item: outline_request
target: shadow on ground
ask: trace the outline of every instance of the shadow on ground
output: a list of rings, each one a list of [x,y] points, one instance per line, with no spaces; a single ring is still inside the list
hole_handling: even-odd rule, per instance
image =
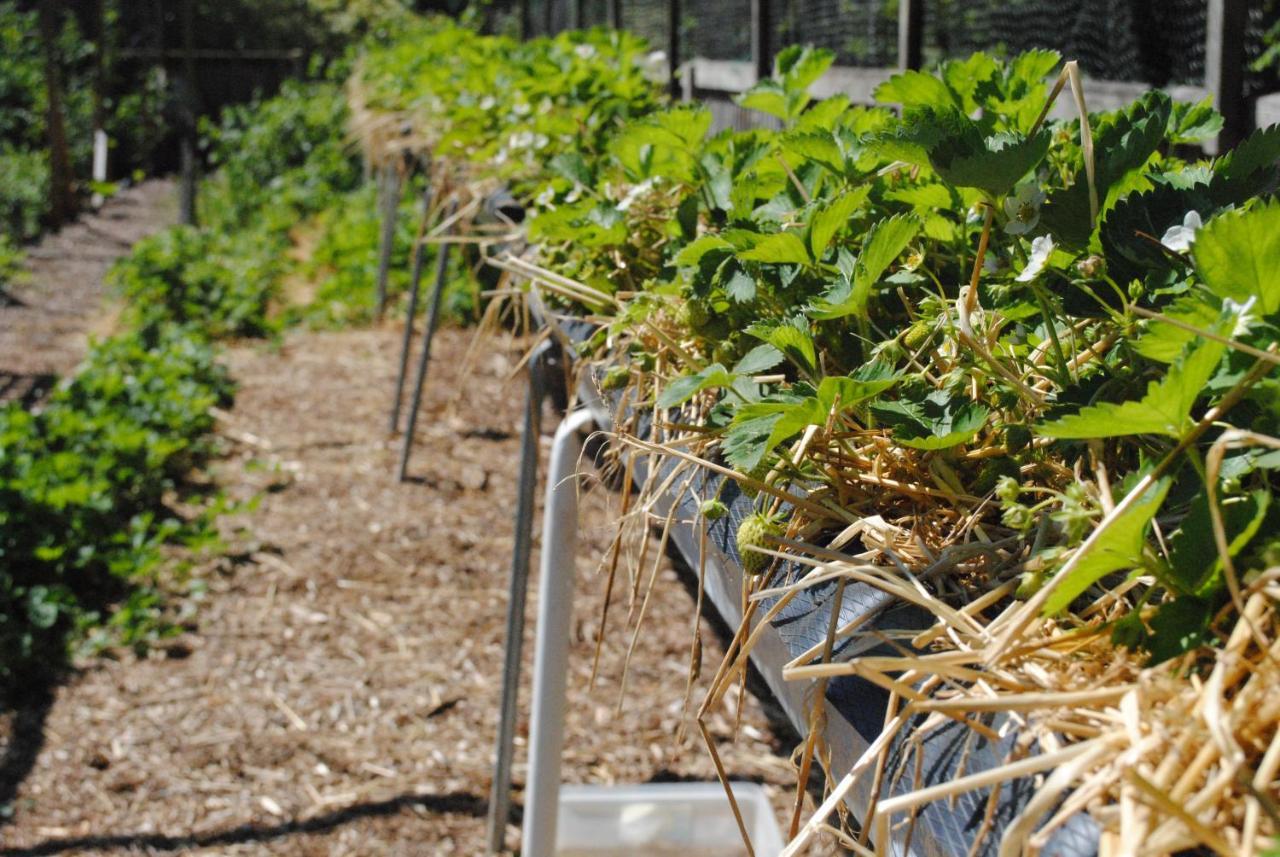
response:
[[[28,847],[0,849],[0,857],[35,857],[68,853],[80,853],[86,849],[107,850],[142,849],[159,852],[266,842],[297,834],[322,833],[363,818],[393,815],[405,809],[416,808],[436,813],[484,817],[488,804],[484,798],[466,793],[451,793],[440,795],[428,795],[407,793],[383,800],[363,803],[304,820],[287,821],[271,826],[247,824],[223,830],[177,835],[153,834],[133,834],[97,835],[49,840]]]

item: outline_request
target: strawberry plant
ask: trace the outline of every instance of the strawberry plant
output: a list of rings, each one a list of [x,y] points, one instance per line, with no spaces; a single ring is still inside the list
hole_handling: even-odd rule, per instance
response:
[[[685,105],[640,118],[615,136],[589,176],[563,177],[582,191],[549,198],[531,226],[541,264],[615,300],[604,330],[581,348],[610,366],[637,412],[656,412],[670,446],[630,439],[641,449],[734,469],[745,488],[768,483],[740,540],[743,568],[760,571],[762,555],[748,549],[780,542],[761,522],[787,520],[791,551],[828,560],[822,541],[867,521],[902,540],[864,539],[863,547],[893,575],[949,572],[959,603],[994,597],[1005,611],[994,631],[963,641],[982,668],[951,689],[957,711],[981,710],[1000,681],[1040,687],[1062,666],[1049,659],[1022,673],[1024,653],[1082,636],[1108,640],[1120,652],[1089,649],[1097,663],[1125,662],[1124,675],[1217,674],[1226,640],[1249,638],[1254,663],[1276,637],[1274,598],[1280,422],[1276,340],[1280,295],[1280,203],[1275,202],[1280,131],[1264,128],[1218,159],[1189,160],[1186,146],[1215,134],[1222,122],[1207,104],[1183,105],[1154,90],[1120,110],[1090,114],[1078,93],[1074,120],[1048,119],[1052,99],[1080,88],[1067,67],[1049,88],[1061,60],[1047,51],[1002,61],[980,54],[891,78],[876,95],[902,112],[852,106],[839,96],[813,104],[806,89],[832,60],[828,53],[795,47],[780,54],[774,76],[741,95],[740,103],[779,119],[781,129],[709,134],[710,115]],[[896,668],[865,667],[888,682],[920,663],[904,657]],[[573,290],[555,290],[544,298],[573,304]],[[790,586],[776,575],[752,588]],[[1090,787],[1113,788],[1101,772]],[[1035,735],[1053,731],[1034,717]]]

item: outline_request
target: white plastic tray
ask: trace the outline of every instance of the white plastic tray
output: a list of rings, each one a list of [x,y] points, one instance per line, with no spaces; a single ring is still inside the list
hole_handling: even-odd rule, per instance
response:
[[[678,854],[684,857],[735,857],[746,853],[731,807],[720,783],[673,783],[615,786],[562,786],[557,826],[557,853],[566,857],[621,857],[625,855],[647,855]],[[765,792],[757,783],[732,783],[732,787],[757,857],[775,857],[783,848],[781,833]]]

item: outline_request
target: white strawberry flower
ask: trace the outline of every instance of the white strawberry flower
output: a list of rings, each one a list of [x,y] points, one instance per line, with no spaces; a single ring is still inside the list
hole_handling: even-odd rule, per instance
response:
[[[1031,282],[1043,271],[1055,248],[1055,244],[1050,236],[1045,235],[1035,238],[1032,243],[1031,252],[1026,266],[1016,278],[1017,282]]]
[[[1047,197],[1035,181],[1028,181],[1017,187],[1014,193],[1004,199],[1004,210],[1009,219],[1004,228],[1005,232],[1012,235],[1021,235],[1026,234],[1035,228],[1040,218],[1040,208]]]
[[[1170,227],[1161,238],[1161,243],[1167,248],[1176,252],[1185,253],[1189,251],[1202,224],[1200,216],[1196,210],[1187,212],[1181,225]]]

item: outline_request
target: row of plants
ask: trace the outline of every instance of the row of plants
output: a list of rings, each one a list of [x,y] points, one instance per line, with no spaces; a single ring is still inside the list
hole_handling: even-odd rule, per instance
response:
[[[1104,729],[1090,759],[1046,796],[1073,787],[1106,831],[1157,854],[1197,845],[1238,853],[1268,834],[1250,786],[1213,784],[1233,764],[1255,788],[1278,725],[1238,673],[1213,702],[1231,713],[1220,720],[1204,713],[1199,684],[1240,660],[1266,666],[1276,635],[1274,600],[1277,393],[1274,315],[1280,306],[1275,188],[1280,131],[1263,130],[1217,161],[1194,160],[1185,148],[1215,134],[1220,122],[1208,105],[1176,104],[1157,91],[1118,111],[1061,122],[1044,121],[1057,55],[1033,52],[1003,63],[982,55],[891,78],[876,95],[903,113],[851,107],[837,98],[810,106],[805,90],[831,59],[818,52],[796,49],[782,53],[776,73],[739,100],[782,121],[782,130],[708,135],[706,112],[681,108],[639,124],[619,142],[596,183],[647,190],[624,209],[618,195],[561,208],[534,221],[547,264],[605,292],[628,292],[598,348],[627,368],[631,399],[694,429],[668,435],[671,448],[729,464],[766,495],[738,531],[738,551],[758,590],[792,583],[762,547],[821,558],[823,541],[861,520],[885,521],[888,542],[861,540],[886,573],[881,587],[909,599],[905,575],[946,576],[929,603],[938,614],[1006,591],[977,624],[937,638],[932,662],[911,655],[846,670],[903,693],[902,722],[935,704],[928,693],[901,689],[947,681],[936,695],[961,714],[1027,708],[1022,732],[1042,749],[1078,745],[1127,692],[1142,724],[1130,741]],[[1180,783],[1160,762],[1174,746],[1215,749],[1214,729],[1232,733],[1235,754],[1194,783]],[[1146,772],[1148,816],[1109,816],[1129,786],[1120,758]],[[1039,817],[1033,814],[1009,827],[1005,847],[1028,848]],[[862,820],[884,850],[892,817],[877,810]],[[582,221],[606,222],[605,207],[619,213],[611,231],[582,233]],[[1173,809],[1193,794],[1199,815],[1190,822]],[[1054,657],[1067,640],[1081,650],[1075,664]],[[1175,684],[1145,695],[1134,689],[1165,679]],[[955,653],[975,662],[957,675]]]
[[[486,71],[471,78],[406,48],[366,60],[357,104],[417,118],[434,155],[515,180],[536,213],[527,231],[543,297],[602,325],[581,353],[608,367],[602,381],[636,413],[653,413],[652,434],[622,422],[620,443],[689,466],[726,467],[759,499],[738,533],[738,556],[748,573],[748,624],[764,601],[834,577],[869,582],[944,617],[921,653],[849,662],[840,669],[890,689],[894,700],[879,747],[923,713],[942,711],[987,738],[986,712],[1015,712],[1027,745],[1063,765],[1004,834],[1007,854],[1033,847],[1037,825],[1069,790],[1072,813],[1087,809],[1121,853],[1170,853],[1194,846],[1231,854],[1256,849],[1275,833],[1277,714],[1264,689],[1276,677],[1277,475],[1280,422],[1275,321],[1280,302],[1279,129],[1264,129],[1216,160],[1195,148],[1222,127],[1210,104],[1181,104],[1154,90],[1121,110],[1091,114],[1073,66],[1042,50],[1003,60],[982,54],[895,76],[876,91],[884,107],[862,108],[839,96],[814,103],[807,91],[833,60],[828,52],[796,47],[779,53],[774,74],[739,97],[743,106],[773,116],[780,128],[711,133],[711,113],[696,105],[651,109],[602,135],[589,120],[562,147],[534,127],[563,115],[498,93],[511,69],[482,47]],[[927,793],[869,806],[861,839],[888,850],[891,826],[934,796]],[[895,783],[867,756],[840,788],[865,775],[887,799]],[[791,847],[801,848],[839,802],[839,789]],[[863,533],[838,561],[823,547],[838,534]],[[1047,118],[1056,97],[1076,101],[1076,119]],[[732,651],[712,696],[732,682],[743,655]]]
[[[0,693],[16,693],[64,670],[77,650],[123,644],[141,647],[177,631],[187,615],[165,593],[194,585],[185,575],[204,552],[219,546],[217,519],[231,508],[205,473],[217,450],[213,412],[230,405],[235,386],[216,359],[221,340],[274,337],[288,324],[340,325],[368,321],[372,314],[380,225],[375,183],[367,179],[349,138],[350,120],[343,89],[335,81],[288,82],[277,96],[230,108],[201,128],[214,173],[200,187],[200,227],[173,226],[139,242],[110,272],[111,288],[123,304],[117,335],[92,347],[81,368],[32,412],[15,403],[0,409]],[[406,288],[424,176],[411,173],[404,184],[392,261],[391,295],[400,296]],[[460,261],[452,274],[448,306],[461,315],[474,309],[474,293]],[[524,48],[527,62],[564,61],[565,44],[545,41]],[[473,30],[461,28],[437,35],[434,48],[441,57],[464,36],[479,41]],[[616,56],[590,63],[591,75],[606,82]],[[546,88],[545,80],[529,73],[518,86]],[[575,125],[557,132],[567,139]]]

